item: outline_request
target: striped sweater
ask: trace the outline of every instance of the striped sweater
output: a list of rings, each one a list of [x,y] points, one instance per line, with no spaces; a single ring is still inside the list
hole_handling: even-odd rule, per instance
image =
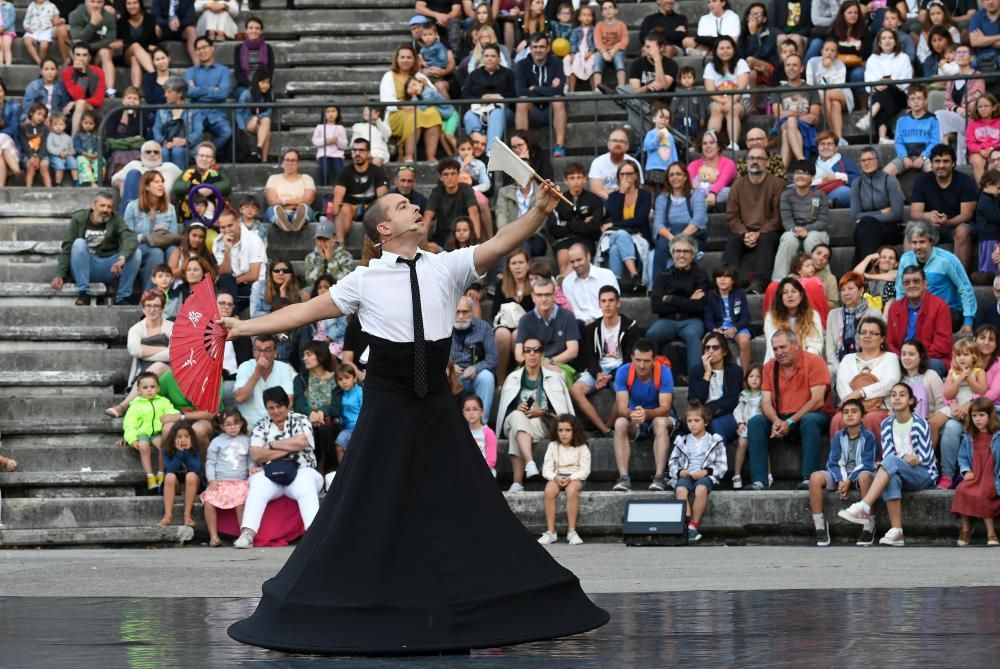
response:
[[[926,467],[931,478],[932,484],[936,484],[938,477],[938,469],[935,461],[934,452],[930,439],[930,432],[928,424],[923,418],[913,415],[913,423],[910,434],[910,446],[913,452],[920,460],[922,465]],[[900,457],[911,450],[906,448],[897,448],[893,427],[894,417],[891,415],[882,421],[880,429],[881,436],[882,456],[883,460],[891,455]]]

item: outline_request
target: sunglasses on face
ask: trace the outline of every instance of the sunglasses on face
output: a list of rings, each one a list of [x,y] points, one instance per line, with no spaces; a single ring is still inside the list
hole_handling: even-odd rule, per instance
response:
[[[703,348],[704,351],[718,351],[722,350],[722,346],[718,344],[706,344]]]
[[[523,352],[527,354],[534,354],[542,352],[542,347],[531,347],[525,346],[527,347],[523,347]]]
[[[286,268],[273,268],[271,273],[284,274],[290,274],[292,273],[290,269]]]

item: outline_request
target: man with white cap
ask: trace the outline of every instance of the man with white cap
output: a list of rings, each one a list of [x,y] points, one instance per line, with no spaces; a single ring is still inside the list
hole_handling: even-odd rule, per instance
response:
[[[141,177],[147,171],[156,170],[163,176],[166,192],[170,193],[174,183],[181,173],[181,169],[172,163],[163,161],[161,145],[155,141],[149,140],[142,144],[139,159],[130,161],[111,177],[111,185],[119,189],[121,209],[124,213],[125,206],[132,200],[138,198],[139,192],[139,185]]]

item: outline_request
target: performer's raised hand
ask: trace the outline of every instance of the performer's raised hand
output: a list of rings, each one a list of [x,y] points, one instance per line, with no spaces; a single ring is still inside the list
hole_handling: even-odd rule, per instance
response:
[[[545,180],[537,185],[535,196],[534,207],[542,211],[546,216],[554,211],[560,201],[560,189],[550,180]]]

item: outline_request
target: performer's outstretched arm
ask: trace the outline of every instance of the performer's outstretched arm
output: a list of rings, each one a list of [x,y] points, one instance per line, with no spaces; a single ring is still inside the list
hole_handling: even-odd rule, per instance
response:
[[[293,304],[263,316],[247,320],[240,320],[234,317],[223,318],[219,321],[228,331],[227,338],[231,340],[240,337],[283,332],[325,319],[340,317],[343,314],[327,293],[315,297],[304,303]]]
[[[519,247],[545,224],[547,218],[560,202],[558,186],[548,180],[537,185],[534,204],[523,217],[501,228],[494,237],[476,247],[474,253],[475,269],[481,274],[491,269],[506,255]]]

